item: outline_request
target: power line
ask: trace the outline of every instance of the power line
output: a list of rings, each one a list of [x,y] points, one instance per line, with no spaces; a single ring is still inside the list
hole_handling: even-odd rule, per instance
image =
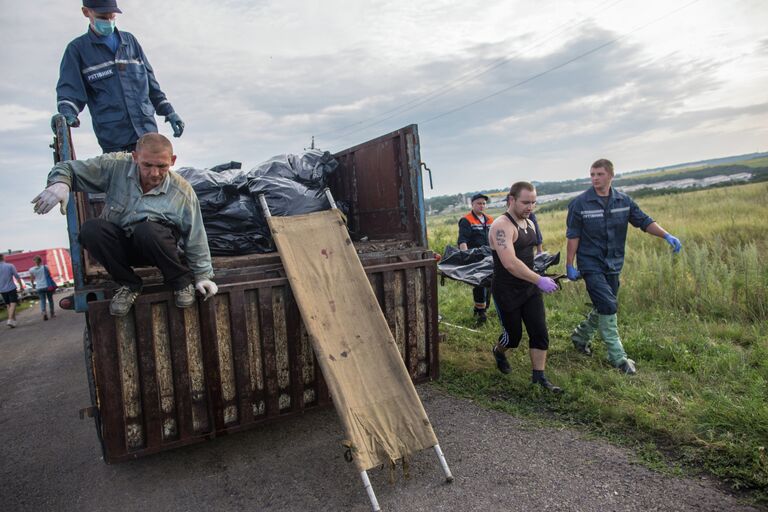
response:
[[[498,59],[489,65],[476,68],[467,72],[445,85],[436,88],[425,95],[408,101],[388,110],[354,123],[314,134],[318,137],[343,131],[369,122],[382,116],[388,116],[374,123],[361,128],[366,129],[390,119],[401,113],[406,112],[445,94],[463,84],[487,73],[509,62],[513,58],[525,52],[540,46],[566,30],[560,30],[571,24],[576,19],[574,18],[556,27],[545,35],[545,39],[539,41],[510,55]],[[606,4],[611,3],[600,12],[608,9],[626,0],[606,0],[596,6],[593,13],[574,25],[574,29],[588,21]],[[336,140],[359,130],[357,129],[344,133],[332,140]]]
[[[548,74],[610,46],[628,37],[633,34],[665,19],[683,10],[700,1],[701,0],[692,0],[692,1],[661,16],[638,26],[626,33],[563,62],[509,86],[482,97],[426,119],[417,122],[420,124],[425,124],[447,116],[482,102],[516,88]],[[354,130],[341,135],[331,141],[332,143],[341,140],[347,136],[356,133],[380,123],[378,122],[369,125],[358,130]],[[391,116],[381,121],[382,122],[395,116]]]
[[[692,0],[692,1],[657,18],[651,21],[641,25],[626,33],[609,41],[548,69],[525,79],[512,85],[485,96],[421,121],[418,124],[425,124],[449,115],[492,98],[510,90],[518,87],[566,66],[571,63],[590,55],[610,46],[634,33],[660,21],[700,1],[701,0]]]

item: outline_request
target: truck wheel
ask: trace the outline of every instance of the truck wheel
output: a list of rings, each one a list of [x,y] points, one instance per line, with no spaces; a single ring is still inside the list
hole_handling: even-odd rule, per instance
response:
[[[87,380],[91,402],[93,409],[93,416],[99,442],[101,447],[103,459],[106,461],[105,445],[102,435],[102,428],[98,406],[93,359],[93,349],[88,326],[85,327],[84,334],[84,352]]]

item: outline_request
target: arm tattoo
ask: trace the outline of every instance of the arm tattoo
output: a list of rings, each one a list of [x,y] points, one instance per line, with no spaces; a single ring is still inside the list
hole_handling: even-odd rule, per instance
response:
[[[497,230],[495,234],[495,241],[497,246],[501,248],[506,249],[507,248],[505,231],[501,230]]]

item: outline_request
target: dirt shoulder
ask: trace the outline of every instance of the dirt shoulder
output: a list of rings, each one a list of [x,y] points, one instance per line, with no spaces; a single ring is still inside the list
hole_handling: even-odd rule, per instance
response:
[[[118,465],[103,464],[92,420],[78,420],[78,409],[89,405],[82,352],[83,316],[63,311],[55,320],[43,322],[34,308],[19,314],[19,328],[0,330],[0,500],[0,510],[184,511],[188,510],[361,511],[371,510],[354,466],[343,461],[342,429],[332,409],[307,412],[304,416],[209,442]],[[591,440],[578,431],[546,428],[447,395],[428,385],[418,388],[456,479],[452,485],[445,484],[433,452],[416,454],[410,468],[411,478],[405,481],[399,469],[396,483],[389,484],[389,470],[371,470],[371,480],[384,511],[497,511],[514,510],[565,511],[752,511],[709,480],[663,476],[633,462],[632,453],[602,441]]]

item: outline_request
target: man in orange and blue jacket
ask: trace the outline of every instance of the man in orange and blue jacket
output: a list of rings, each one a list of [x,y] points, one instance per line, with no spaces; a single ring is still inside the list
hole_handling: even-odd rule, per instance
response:
[[[488,245],[488,232],[493,221],[492,217],[484,213],[489,199],[485,194],[477,193],[471,197],[471,211],[459,220],[459,233],[457,243],[461,251]],[[490,299],[489,290],[482,286],[473,287],[474,307],[474,315],[478,317],[478,323],[487,321],[486,312]]]

